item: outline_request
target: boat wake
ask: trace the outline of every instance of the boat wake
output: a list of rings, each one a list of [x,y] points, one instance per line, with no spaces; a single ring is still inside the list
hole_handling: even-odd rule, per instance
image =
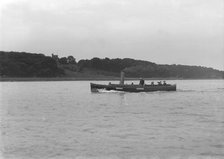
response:
[[[122,91],[110,90],[100,89],[99,88],[98,93],[125,93]]]

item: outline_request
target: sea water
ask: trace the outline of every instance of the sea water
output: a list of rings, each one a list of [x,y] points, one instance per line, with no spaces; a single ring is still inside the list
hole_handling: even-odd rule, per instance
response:
[[[177,91],[169,92],[132,93],[118,92],[110,92],[104,91],[97,93],[91,93],[90,88],[90,81],[68,81],[46,82],[0,82],[0,120],[1,128],[0,144],[1,152],[0,157],[4,158],[27,159],[41,159],[46,158],[55,159],[68,159],[72,158],[76,159],[95,159],[99,158],[122,159],[137,158],[141,159],[146,158],[168,159],[203,158],[224,158],[224,80],[173,80],[166,83],[177,84]],[[105,81],[99,81],[95,83],[109,83]],[[147,84],[152,81],[146,81]]]

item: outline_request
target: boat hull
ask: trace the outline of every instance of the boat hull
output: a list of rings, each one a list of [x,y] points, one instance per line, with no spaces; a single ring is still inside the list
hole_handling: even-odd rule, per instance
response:
[[[128,85],[114,84],[110,84],[106,85],[102,84],[98,84],[90,83],[91,89],[92,92],[96,92],[101,89],[109,91],[113,90],[117,91],[132,92],[145,92],[162,91],[176,91],[176,85],[169,85],[171,84],[163,85],[142,85],[144,86],[138,85]]]

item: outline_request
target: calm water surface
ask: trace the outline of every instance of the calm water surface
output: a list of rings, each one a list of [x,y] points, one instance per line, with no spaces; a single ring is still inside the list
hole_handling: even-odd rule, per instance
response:
[[[1,132],[0,145],[2,158],[15,158],[34,159],[45,158],[68,159],[73,158],[82,159],[111,158],[109,159],[148,158],[169,159],[174,158],[179,159],[192,158],[224,158],[224,80],[180,80],[175,81],[166,81],[169,83],[176,83],[178,88],[176,92],[129,93],[117,92],[110,92],[90,93],[90,81],[43,82],[0,82],[0,110]],[[104,81],[96,83],[109,83]]]

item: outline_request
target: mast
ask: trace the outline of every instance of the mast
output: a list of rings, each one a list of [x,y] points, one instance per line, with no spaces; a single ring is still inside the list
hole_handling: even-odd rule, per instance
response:
[[[125,74],[122,70],[121,72],[120,83],[122,85],[124,85],[124,78]]]

